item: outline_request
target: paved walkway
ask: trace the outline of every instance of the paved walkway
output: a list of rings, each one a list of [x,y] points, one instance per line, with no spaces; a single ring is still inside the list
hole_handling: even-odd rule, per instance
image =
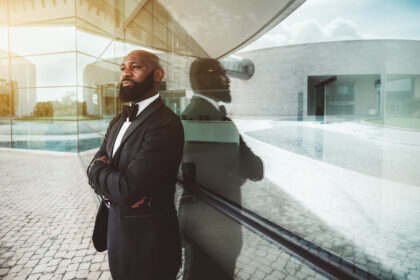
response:
[[[111,279],[106,252],[102,253],[96,252],[91,241],[91,237],[96,213],[96,206],[85,175],[77,155],[73,153],[54,153],[0,149],[0,275],[0,279]]]

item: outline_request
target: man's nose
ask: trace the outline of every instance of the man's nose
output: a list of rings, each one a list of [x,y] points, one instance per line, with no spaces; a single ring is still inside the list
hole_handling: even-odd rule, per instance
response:
[[[124,69],[126,70],[122,71],[122,77],[123,79],[127,77],[131,77],[132,75],[131,71],[128,69]]]

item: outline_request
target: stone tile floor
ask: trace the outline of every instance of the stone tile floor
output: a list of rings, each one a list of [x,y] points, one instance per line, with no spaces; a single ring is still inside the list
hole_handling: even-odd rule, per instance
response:
[[[97,208],[77,153],[56,153],[0,149],[0,278],[5,280],[14,279],[101,279],[111,279],[106,252],[100,253],[94,249],[91,239]]]

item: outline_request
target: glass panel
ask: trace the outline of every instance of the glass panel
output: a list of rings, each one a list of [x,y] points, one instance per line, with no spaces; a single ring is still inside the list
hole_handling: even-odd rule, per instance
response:
[[[115,85],[119,83],[120,73],[120,64],[109,62],[110,61],[101,60],[88,56],[78,53],[77,56],[78,60],[77,64],[78,68],[78,85],[88,87],[98,88],[101,85]],[[121,57],[114,60],[120,61]]]
[[[339,120],[370,119],[378,118],[380,110],[380,74],[375,75],[345,75],[323,76],[310,76],[308,79],[308,106],[308,110],[315,114],[325,122],[335,122]]]
[[[112,40],[111,38],[107,38],[101,35],[97,35],[86,32],[78,29],[77,34],[77,48],[78,52],[83,52],[83,53],[97,57],[99,57],[105,50],[110,44]]]
[[[0,1],[0,58],[3,57],[8,57],[8,48],[9,50],[8,43],[8,26],[7,28],[8,22],[7,5],[7,1]]]
[[[41,88],[19,89],[19,96],[23,96],[26,100],[17,104],[16,108],[16,112],[26,112],[20,115],[17,114],[12,123],[12,132],[13,146],[16,148],[77,152],[77,126],[76,87],[54,87],[52,88]]]
[[[153,20],[152,13],[147,10],[143,8],[139,12],[133,19],[133,23],[134,23],[145,31],[152,34],[153,32]]]
[[[4,57],[8,57],[8,48],[9,50],[8,43],[8,30],[7,26],[4,26],[0,25],[0,58]]]
[[[387,51],[395,42],[387,42],[377,45],[372,41],[368,49],[364,49],[367,42],[326,44],[329,53],[334,53],[337,61],[333,67],[325,61],[324,48],[313,45],[279,48],[240,53],[241,57],[251,60],[256,66],[254,75],[247,80],[227,78],[221,65],[212,60],[197,60],[190,68],[192,94],[186,89],[186,106],[181,112],[185,135],[183,164],[186,180],[192,180],[278,224],[303,238],[372,273],[381,278],[404,278],[405,272],[417,269],[418,265],[414,258],[420,258],[420,252],[417,248],[420,210],[418,202],[420,182],[420,174],[417,170],[420,156],[420,137],[418,132],[419,90],[419,75],[393,74],[379,74],[389,58],[396,59]],[[418,47],[401,40],[407,57],[415,57]],[[404,60],[398,67],[412,69],[419,62]],[[301,56],[305,57],[303,64],[295,63]],[[401,265],[400,260],[407,262],[407,266]],[[361,74],[349,76],[349,72]],[[360,58],[360,49],[365,56]],[[379,126],[383,121],[387,127]],[[311,51],[310,57],[303,56]]]
[[[0,80],[5,81],[10,79],[9,74],[9,59],[7,58],[0,58]]]
[[[12,25],[28,23],[32,23],[57,19],[75,16],[75,0],[57,1],[31,0],[33,1],[21,0],[8,0],[9,9],[10,17],[10,24]]]
[[[190,36],[179,24],[175,22],[167,11],[166,8],[157,1],[148,1],[145,5],[134,17],[131,22],[129,22],[125,31],[125,37],[127,42],[134,45],[166,51],[173,51],[180,54],[199,56],[208,56],[204,51]]]
[[[388,126],[405,128],[415,130],[420,130],[420,75],[412,75],[388,74],[386,77],[386,91],[385,95],[386,99],[385,103],[386,105],[384,115],[384,124]]]
[[[123,58],[126,54],[127,53],[125,49],[125,43],[121,41],[116,41],[114,40],[106,49],[101,57],[103,59],[109,60],[110,61],[114,61],[119,65],[123,62]]]
[[[86,31],[88,30],[93,31],[97,34],[114,34],[121,28],[125,18],[115,7],[121,5],[123,1],[111,1],[114,3],[110,4],[109,1],[96,0],[91,1],[77,1],[77,6],[76,10],[78,21],[78,26]]]
[[[84,152],[94,150],[101,145],[109,123],[112,117],[115,115],[116,107],[119,103],[115,97],[115,91],[111,91],[108,89],[100,88],[99,93],[97,89],[78,87],[78,114],[79,128],[78,141],[79,152]],[[87,156],[81,156],[84,164],[88,165],[91,159],[91,153],[87,152]],[[102,103],[105,103],[102,110],[100,110]]]
[[[125,32],[125,36],[126,42],[128,42],[131,44],[137,45],[150,48],[152,45],[152,35],[138,25],[133,21],[126,27]]]
[[[10,118],[13,113],[14,115],[14,106],[13,102],[14,102],[15,89],[13,88],[13,84],[9,82],[8,78],[4,78],[0,76],[0,147],[11,147],[11,133]],[[2,59],[0,59],[0,72],[4,65]]]
[[[69,25],[60,24],[56,23],[49,23],[44,25],[28,26],[18,26],[10,27],[10,47],[13,55],[20,56],[49,53],[75,51],[76,47],[75,41],[76,31],[73,20],[68,22]],[[73,23],[73,27],[69,24]]]
[[[8,6],[7,0],[5,1],[0,1],[0,26],[5,25],[9,24],[8,23],[7,4]]]
[[[190,193],[183,191],[178,211],[180,225],[183,235],[183,245],[185,256],[185,262],[183,268],[184,279],[273,279],[327,279],[324,276],[312,270],[292,257],[255,234],[249,231],[209,205],[196,198]]]
[[[43,55],[38,56],[16,57],[12,58],[12,79],[18,82],[18,87],[22,88],[25,87],[30,87],[61,86],[76,85],[76,53],[63,53],[59,54]]]
[[[140,0],[125,0],[121,2],[124,2],[124,14],[126,18],[129,18],[135,11],[140,3],[144,4],[145,1]],[[152,1],[146,1],[147,3],[146,2],[145,6],[148,6],[148,2],[150,2]]]

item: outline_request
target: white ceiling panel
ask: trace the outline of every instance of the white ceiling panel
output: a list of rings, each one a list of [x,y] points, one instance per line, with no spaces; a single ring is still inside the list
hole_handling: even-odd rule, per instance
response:
[[[229,54],[247,45],[262,35],[281,21],[302,4],[306,0],[194,0],[158,0],[167,10],[172,16],[196,41],[211,57],[218,58]]]

